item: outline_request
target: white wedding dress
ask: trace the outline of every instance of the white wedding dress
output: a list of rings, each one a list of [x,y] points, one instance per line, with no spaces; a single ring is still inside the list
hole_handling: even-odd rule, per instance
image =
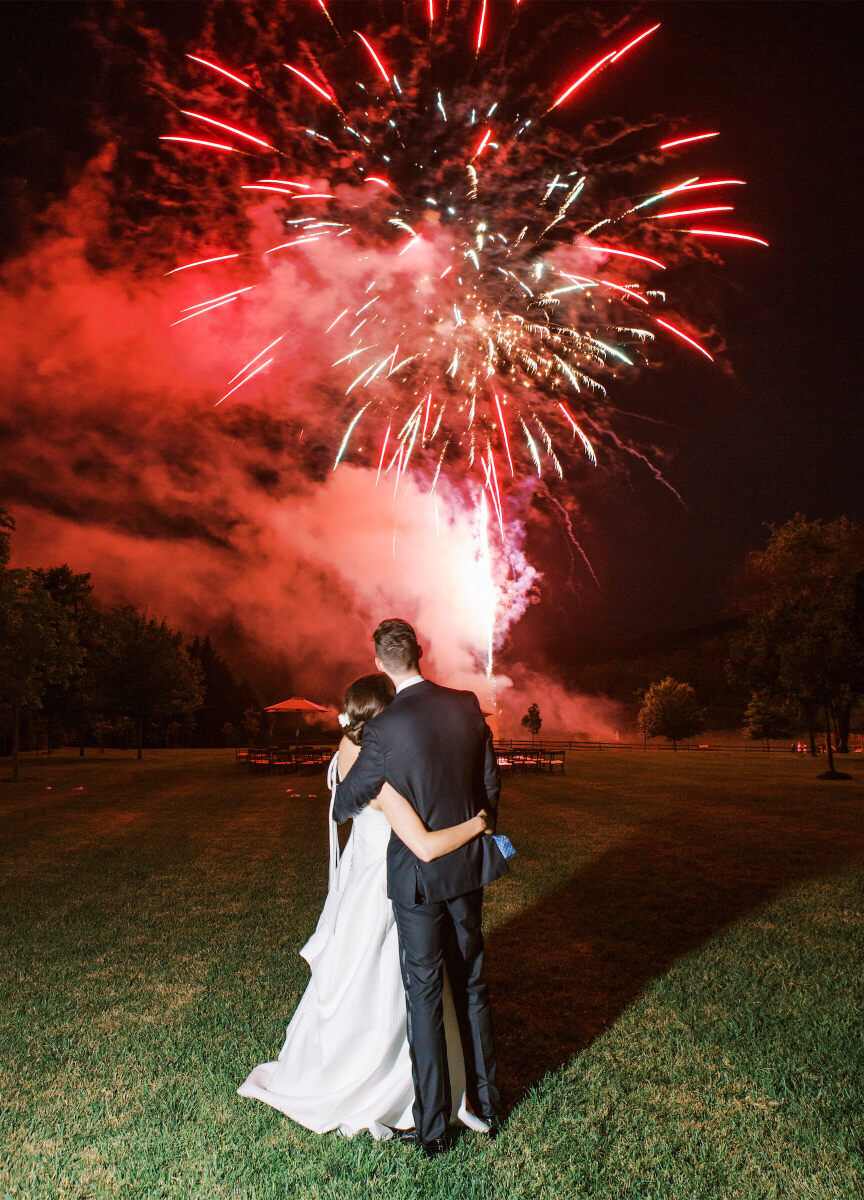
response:
[[[329,891],[314,934],[300,951],[311,968],[311,979],[288,1026],[286,1038],[277,1060],[257,1066],[238,1089],[238,1094],[263,1101],[318,1134],[336,1130],[349,1137],[368,1129],[376,1139],[390,1138],[393,1130],[411,1128],[414,1095],[407,1035],[406,1005],[399,963],[398,935],[391,904],[386,894],[386,855],[391,829],[383,813],[367,806],[354,820],[352,831],[341,857],[332,815],[338,772],[335,754],[327,774],[331,790]],[[445,977],[444,1016],[454,1118],[476,1131],[486,1131],[486,1124],[466,1110],[464,1061],[450,989]]]

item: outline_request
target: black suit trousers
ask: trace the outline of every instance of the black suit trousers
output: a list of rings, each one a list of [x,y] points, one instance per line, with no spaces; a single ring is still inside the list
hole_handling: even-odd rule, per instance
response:
[[[483,940],[481,927],[483,888],[461,896],[436,902],[408,904],[392,902],[399,935],[401,969],[406,996],[409,1041],[415,1093],[414,1122],[419,1139],[425,1143],[444,1136],[452,1107],[443,1020],[443,968],[446,964],[454,1000],[465,1062],[467,1099],[476,1115],[486,1119],[498,1114],[499,1100],[488,988],[483,979]]]

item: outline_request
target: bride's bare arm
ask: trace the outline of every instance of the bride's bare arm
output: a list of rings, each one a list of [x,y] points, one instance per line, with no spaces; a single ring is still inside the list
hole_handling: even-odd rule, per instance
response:
[[[338,748],[338,763],[340,779],[344,779],[358,758],[360,751],[360,747],[343,735]]]
[[[396,834],[414,854],[425,863],[454,851],[475,837],[488,831],[490,827],[484,812],[461,824],[437,831],[427,830],[418,815],[408,801],[389,784],[385,784],[374,805],[382,811]]]

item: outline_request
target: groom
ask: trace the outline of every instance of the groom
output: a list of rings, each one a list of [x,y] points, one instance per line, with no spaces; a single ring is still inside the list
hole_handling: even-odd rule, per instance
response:
[[[407,1000],[408,1030],[415,1094],[414,1143],[431,1158],[447,1150],[446,1131],[451,1102],[442,1009],[443,971],[445,964],[453,993],[465,1061],[467,1098],[475,1114],[496,1128],[499,1102],[488,990],[482,976],[483,941],[481,927],[483,887],[507,871],[506,861],[491,836],[480,836],[454,852],[427,863],[418,859],[394,833],[388,847],[388,889],[399,933],[401,969]],[[485,808],[494,826],[501,784],[491,734],[474,693],[446,689],[422,678],[419,669],[421,652],[414,629],[402,619],[383,620],[373,634],[376,668],[389,676],[398,691],[392,704],[364,727],[360,756],[335,795],[334,818],[340,823],[358,814],[387,782],[409,800],[428,829],[436,830],[461,823]]]

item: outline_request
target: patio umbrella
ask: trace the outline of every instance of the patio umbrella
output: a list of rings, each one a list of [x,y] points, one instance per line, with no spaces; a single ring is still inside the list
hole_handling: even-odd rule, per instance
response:
[[[268,712],[324,712],[328,711],[326,707],[322,706],[303,698],[296,697],[292,697],[287,700],[273,705],[264,710]]]

